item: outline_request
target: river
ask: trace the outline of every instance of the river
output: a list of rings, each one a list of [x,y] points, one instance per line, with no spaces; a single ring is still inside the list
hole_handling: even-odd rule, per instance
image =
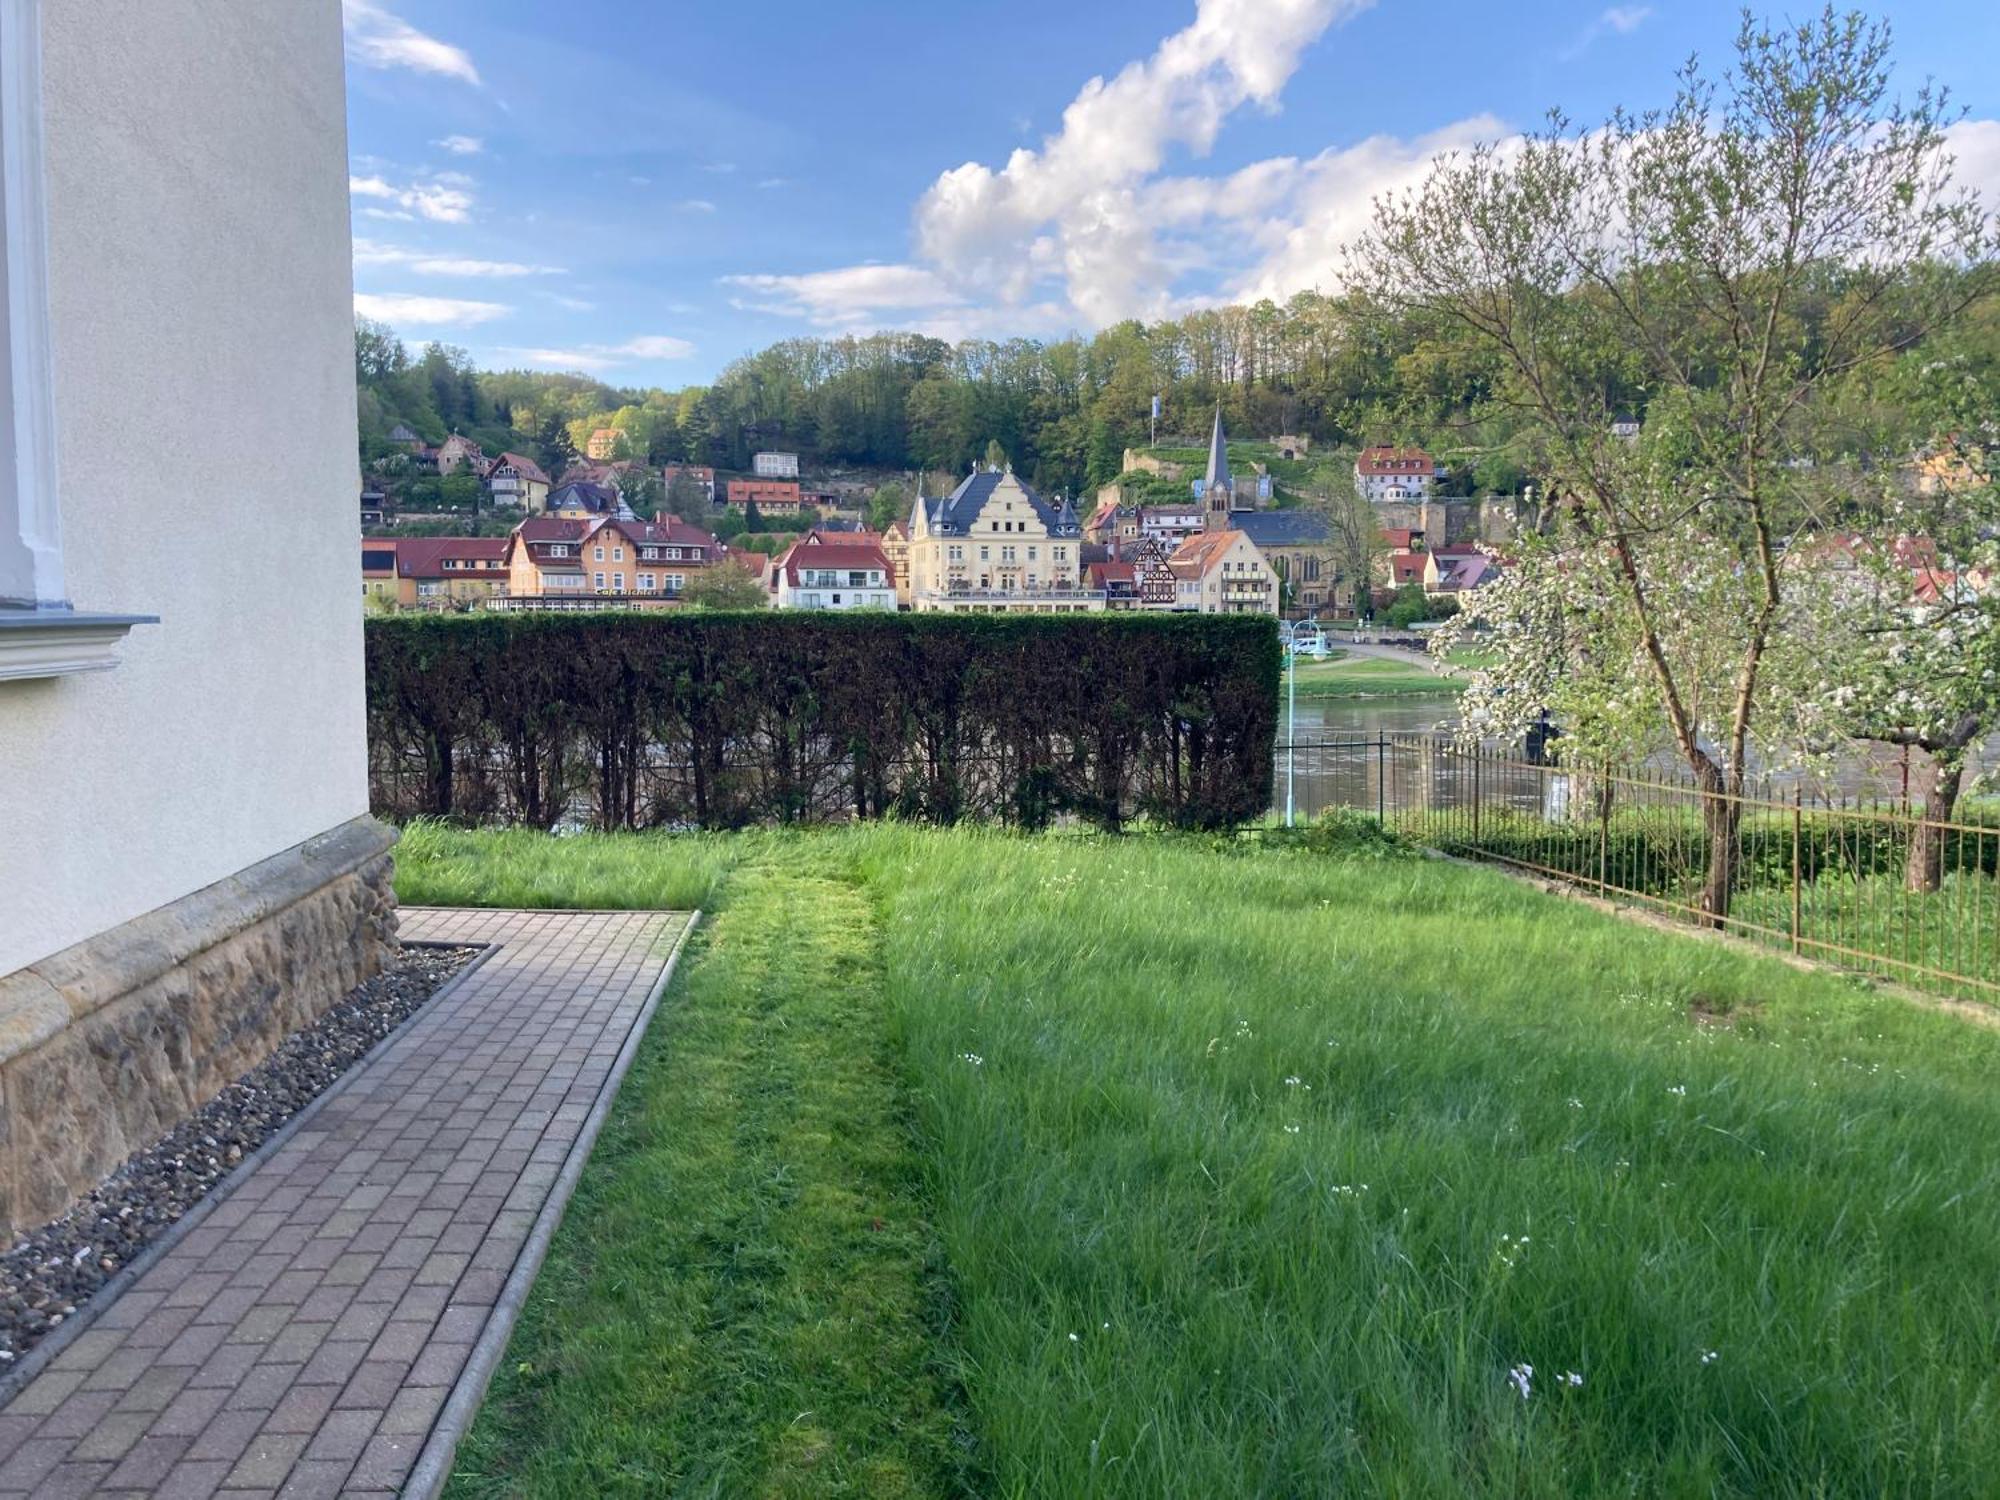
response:
[[[1434,807],[1456,801],[1456,778],[1415,780],[1393,768],[1376,744],[1383,736],[1422,735],[1448,729],[1459,721],[1456,695],[1298,700],[1291,732],[1294,811],[1304,817],[1338,805],[1395,811],[1422,804]],[[1802,785],[1807,800],[1901,799],[1906,785],[1904,756],[1890,746],[1865,746],[1843,755],[1828,775],[1808,775],[1776,769],[1761,777],[1753,760],[1754,795],[1787,800]],[[1544,796],[1566,796],[1567,786],[1545,787],[1542,774],[1524,772],[1500,796],[1529,810]],[[1281,702],[1273,811],[1284,811],[1287,767],[1285,708]],[[1666,780],[1679,785],[1686,777],[1672,751],[1664,751],[1650,761]],[[2000,735],[1974,753],[1971,770],[2000,767]],[[1521,757],[1521,745],[1491,747],[1501,756]]]

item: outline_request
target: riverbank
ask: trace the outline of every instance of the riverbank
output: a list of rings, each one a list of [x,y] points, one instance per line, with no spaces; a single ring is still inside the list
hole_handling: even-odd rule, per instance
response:
[[[1296,691],[1299,698],[1333,699],[1457,695],[1466,683],[1428,665],[1411,653],[1409,660],[1339,649],[1328,660],[1301,662],[1296,668]]]

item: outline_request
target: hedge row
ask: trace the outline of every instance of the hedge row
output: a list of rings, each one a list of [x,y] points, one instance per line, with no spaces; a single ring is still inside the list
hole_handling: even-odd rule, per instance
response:
[[[1118,615],[1079,617],[677,612],[372,618],[366,625],[371,794],[377,813],[552,827],[568,819],[604,828],[721,827],[895,815],[941,823],[978,818],[1037,828],[1066,813],[1111,830],[1135,815],[1182,827],[1223,828],[1262,815],[1269,802],[1281,656],[1271,621],[1253,617]]]

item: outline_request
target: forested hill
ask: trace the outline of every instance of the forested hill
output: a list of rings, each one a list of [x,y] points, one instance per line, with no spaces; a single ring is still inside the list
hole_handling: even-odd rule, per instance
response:
[[[1384,312],[1353,299],[1304,292],[1286,303],[1216,308],[1149,325],[1125,322],[1089,337],[950,344],[911,332],[786,340],[730,364],[711,387],[625,390],[579,374],[475,370],[464,351],[434,344],[413,355],[384,327],[363,323],[357,330],[362,457],[380,457],[398,421],[434,442],[456,429],[480,440],[489,453],[512,447],[558,466],[598,427],[625,431],[629,456],[743,469],[757,449],[797,450],[817,465],[960,472],[995,441],[1038,486],[1073,493],[1117,475],[1124,448],[1146,442],[1152,397],[1163,398],[1160,437],[1204,438],[1215,403],[1238,438],[1304,433],[1322,447],[1410,441],[1424,444],[1479,490],[1513,492],[1538,465],[1510,414],[1498,361],[1453,328]],[[1927,435],[1900,430],[1897,403],[1877,396],[1895,370],[1859,369],[1811,437],[1829,456],[1907,450]],[[1646,393],[1632,385],[1620,350],[1607,349],[1600,358],[1605,416],[1642,414]],[[1987,364],[2000,362],[2000,322],[1991,309],[1954,335],[1955,352]],[[1830,283],[1818,304],[1830,316],[1840,306],[1840,287]]]

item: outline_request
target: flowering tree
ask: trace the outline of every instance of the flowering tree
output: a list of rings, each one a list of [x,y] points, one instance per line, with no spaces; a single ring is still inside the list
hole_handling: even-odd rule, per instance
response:
[[[1827,388],[1954,317],[1976,289],[1957,266],[1977,259],[1987,243],[1987,214],[1951,186],[1944,97],[1927,89],[1906,106],[1889,100],[1887,28],[1831,12],[1777,33],[1744,20],[1732,69],[1718,86],[1690,62],[1668,109],[1576,132],[1558,115],[1539,134],[1440,160],[1419,188],[1381,203],[1353,258],[1362,287],[1392,306],[1451,321],[1503,356],[1499,403],[1523,416],[1543,445],[1553,518],[1544,535],[1523,544],[1513,578],[1473,610],[1503,628],[1503,652],[1486,701],[1505,721],[1550,708],[1562,717],[1569,755],[1664,737],[1703,790],[1709,854],[1702,902],[1715,920],[1726,915],[1739,855],[1740,796],[1774,640],[1784,621],[1783,541],[1822,505],[1811,417]],[[1612,414],[1643,405],[1640,437],[1614,436]]]
[[[1797,568],[1784,647],[1792,656],[1787,675],[1802,687],[1789,706],[1797,716],[1796,736],[1807,747],[1843,736],[1903,747],[1917,755],[1916,788],[1922,802],[1922,824],[1911,839],[1905,885],[1912,891],[1936,890],[1941,885],[1945,825],[1954,817],[1971,747],[2000,725],[2000,486],[1991,470],[1991,454],[2000,448],[2000,349],[1968,350],[1942,340],[1900,361],[1888,391],[1933,434],[1916,483],[1893,483],[1861,530],[1804,541],[1788,560]]]

